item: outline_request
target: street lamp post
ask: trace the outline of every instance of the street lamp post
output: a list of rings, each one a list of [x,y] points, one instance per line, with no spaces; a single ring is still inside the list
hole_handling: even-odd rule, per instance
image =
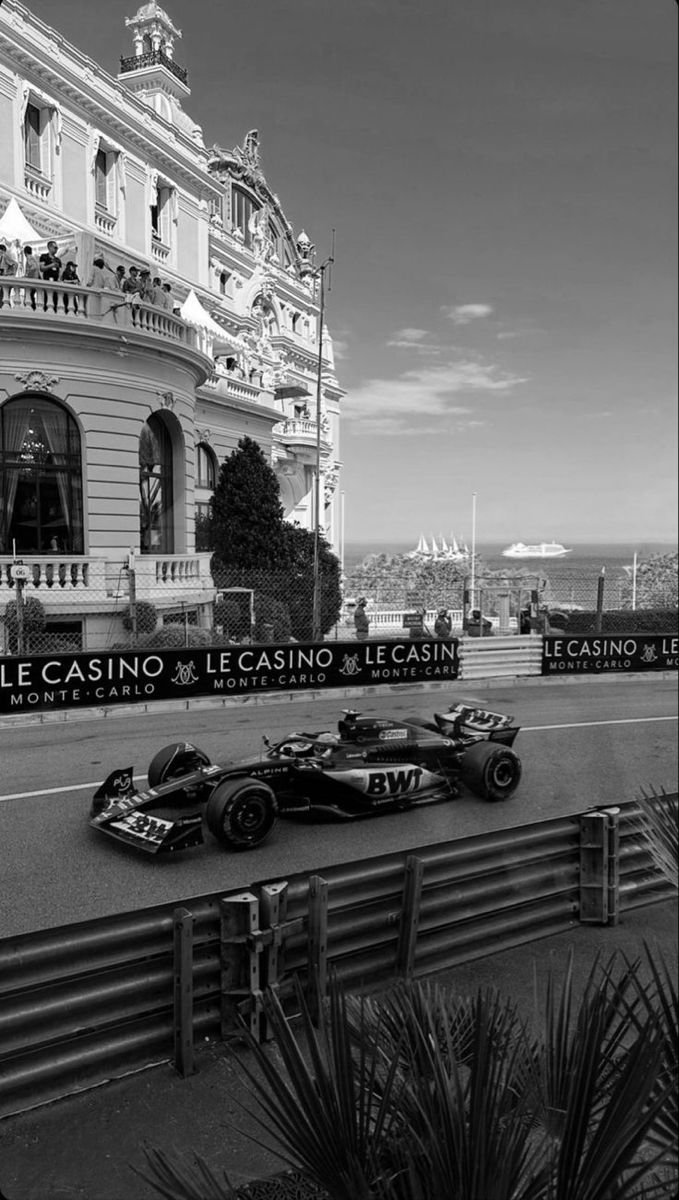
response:
[[[314,548],[313,571],[312,632],[312,641],[320,641],[322,624],[321,617],[320,543],[321,501],[320,479],[321,475],[321,441],[323,333],[325,302],[325,271],[335,261],[332,253],[316,270],[316,275],[320,280],[319,311],[319,333],[316,390],[316,445],[314,491]]]

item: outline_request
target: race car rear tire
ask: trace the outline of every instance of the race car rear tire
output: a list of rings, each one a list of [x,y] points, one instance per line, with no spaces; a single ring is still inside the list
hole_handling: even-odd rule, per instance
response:
[[[231,849],[241,850],[252,848],[262,843],[274,827],[277,813],[277,802],[272,789],[265,783],[248,777],[226,780],[217,786],[207,802],[206,821],[209,829],[219,842]]]
[[[520,760],[514,751],[508,747],[490,742],[481,742],[472,746],[465,752],[462,763],[462,780],[468,788],[483,799],[491,801],[502,801],[508,799],[518,787],[521,777],[522,769]]]
[[[186,743],[173,743],[160,750],[151,761],[148,770],[148,784],[152,788],[174,779],[179,779],[202,766],[210,766],[210,759],[208,755],[197,747],[191,746]]]

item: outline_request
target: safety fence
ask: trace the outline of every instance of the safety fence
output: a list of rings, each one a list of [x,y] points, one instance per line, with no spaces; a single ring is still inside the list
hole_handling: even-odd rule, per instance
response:
[[[671,897],[674,891],[659,873],[637,829],[638,806],[632,802],[617,809],[573,815],[297,875],[283,881],[263,881],[236,895],[213,894],[90,922],[0,940],[0,1117],[18,1112],[156,1063],[173,1060],[182,1075],[194,1070],[194,1041],[199,1037],[230,1037],[240,1013],[258,1036],[266,1036],[260,1009],[263,989],[272,985],[285,998],[295,974],[305,986],[312,1010],[321,1002],[330,968],[351,989],[435,972],[566,930],[580,920],[613,925],[627,909]],[[664,803],[676,804],[677,795],[665,797]]]

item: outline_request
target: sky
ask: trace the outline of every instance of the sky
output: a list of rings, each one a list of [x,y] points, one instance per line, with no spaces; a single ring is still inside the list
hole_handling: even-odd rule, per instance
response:
[[[477,541],[669,541],[677,540],[676,262],[677,7],[669,0],[281,0],[166,0],[165,9],[184,35],[174,55],[188,70],[192,94],[184,107],[203,127],[206,143],[232,147],[253,127],[259,130],[262,168],[296,233],[304,228],[323,259],[336,229],[335,260],[326,308],[342,388],[341,450],[346,542],[416,542],[421,531],[470,541],[473,510]],[[113,74],[132,44],[123,19],[138,10],[133,0],[32,0],[28,7]]]

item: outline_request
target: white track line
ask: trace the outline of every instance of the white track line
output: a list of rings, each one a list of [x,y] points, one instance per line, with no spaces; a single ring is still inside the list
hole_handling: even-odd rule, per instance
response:
[[[617,725],[678,721],[678,716],[660,716],[643,718],[627,718],[593,721],[526,727],[521,726],[521,733],[536,732]],[[103,781],[97,781],[76,785],[9,794],[0,795],[0,802],[73,792],[98,788]],[[134,780],[146,779],[146,775],[134,775]]]

